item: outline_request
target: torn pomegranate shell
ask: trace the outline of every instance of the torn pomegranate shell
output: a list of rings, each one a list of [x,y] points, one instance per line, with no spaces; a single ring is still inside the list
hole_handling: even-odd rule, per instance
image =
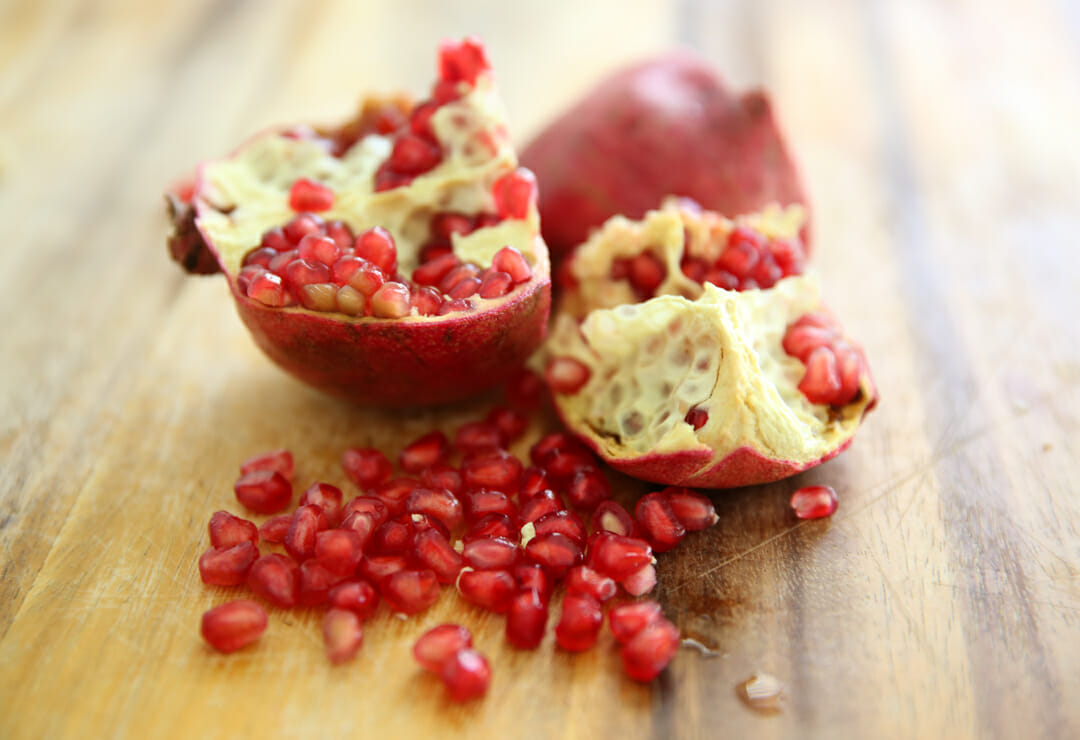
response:
[[[192,202],[196,231],[227,276],[240,316],[260,348],[276,363],[301,380],[327,392],[359,402],[394,406],[444,403],[473,395],[506,380],[540,344],[546,332],[550,293],[548,253],[540,236],[534,177],[519,167],[507,133],[504,110],[485,60],[470,67],[468,75],[438,80],[431,99],[411,109],[399,102],[382,106],[394,115],[377,116],[365,109],[366,123],[350,123],[335,132],[296,128],[257,135],[227,158],[200,166]],[[476,47],[472,40],[440,48],[444,72],[459,48]]]
[[[616,469],[642,479],[665,484],[703,488],[733,487],[775,481],[812,467],[840,453],[851,441],[865,413],[875,404],[878,395],[863,353],[822,305],[816,277],[804,273],[797,243],[802,209],[771,209],[733,221],[672,200],[637,223],[616,216],[576,251],[567,268],[571,279],[546,348],[548,365],[578,363],[588,371],[579,387],[553,388],[553,400],[565,424]],[[771,261],[782,273],[765,289],[746,288],[758,264]],[[632,267],[641,255],[648,255],[649,265]],[[732,287],[719,268],[738,282]]]

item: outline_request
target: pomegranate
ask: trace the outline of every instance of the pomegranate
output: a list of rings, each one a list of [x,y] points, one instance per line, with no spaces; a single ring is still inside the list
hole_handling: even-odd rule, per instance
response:
[[[440,47],[439,76],[430,99],[413,108],[398,99],[370,102],[357,120],[332,131],[301,127],[258,134],[227,158],[200,165],[190,206],[171,200],[176,230],[169,244],[175,258],[192,272],[212,271],[207,252],[226,276],[240,316],[260,348],[287,372],[326,392],[360,402],[395,406],[443,403],[473,395],[506,380],[539,345],[546,332],[550,298],[548,255],[539,231],[535,177],[519,167],[509,139],[504,112],[483,47],[472,39]],[[472,56],[467,75],[450,59]]]
[[[619,216],[608,221],[566,264],[571,285],[565,293],[547,347],[549,369],[558,364],[557,377],[568,378],[567,366],[581,365],[580,381],[550,383],[554,404],[567,426],[614,468],[641,479],[677,486],[719,488],[769,482],[803,471],[839,453],[850,443],[865,413],[876,403],[877,394],[863,353],[822,306],[816,280],[805,272],[798,232],[801,216],[798,210],[771,209],[731,220],[672,199],[637,223]],[[660,261],[662,278],[637,284],[631,265],[645,254]]]
[[[788,153],[765,92],[753,91],[740,96],[730,91],[703,61],[683,51],[643,62],[607,78],[544,130],[522,153],[522,162],[536,174],[540,185],[540,206],[544,235],[556,259],[567,254],[589,236],[589,231],[618,213],[636,219],[669,194],[691,197],[709,209],[732,217],[770,204],[806,204],[806,197],[795,165]]]

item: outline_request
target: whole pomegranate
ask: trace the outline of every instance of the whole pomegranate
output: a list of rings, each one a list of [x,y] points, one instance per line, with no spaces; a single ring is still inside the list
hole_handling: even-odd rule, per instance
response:
[[[634,65],[608,77],[539,134],[522,153],[522,163],[536,173],[540,186],[540,210],[545,238],[555,258],[568,253],[589,236],[589,232],[616,214],[638,219],[669,195],[690,197],[707,209],[732,217],[760,209],[770,203],[806,204],[806,196],[796,167],[784,143],[767,96],[759,90],[736,96],[702,60],[686,52],[678,52]]]
[[[539,232],[535,177],[519,166],[508,136],[504,111],[484,48],[475,38],[441,45],[438,76],[429,98],[414,107],[404,98],[370,99],[357,119],[333,130],[298,127],[258,134],[226,158],[200,165],[189,205],[172,200],[175,229],[169,248],[190,272],[224,271],[240,316],[260,348],[281,367],[314,387],[356,401],[392,405],[441,403],[463,398],[502,382],[544,339],[550,305],[549,257]]]
[[[564,422],[614,468],[641,479],[670,485],[716,488],[769,482],[803,471],[838,454],[850,443],[865,413],[876,403],[877,393],[861,348],[844,335],[834,318],[823,308],[815,278],[804,273],[804,251],[798,235],[802,209],[771,209],[732,220],[673,199],[638,222],[615,216],[574,253],[567,265],[568,283],[548,342],[546,374],[555,405]]]

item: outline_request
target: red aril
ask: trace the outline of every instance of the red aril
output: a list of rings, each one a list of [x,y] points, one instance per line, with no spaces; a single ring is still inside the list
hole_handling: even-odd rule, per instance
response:
[[[215,548],[228,548],[246,541],[257,544],[259,537],[259,531],[255,524],[247,520],[235,516],[223,510],[214,513],[208,523],[209,538],[211,546]]]
[[[332,609],[343,609],[353,612],[362,620],[368,619],[375,611],[379,602],[379,594],[373,585],[365,580],[358,579],[345,581],[336,585],[328,592],[327,603]]]
[[[257,470],[242,475],[234,485],[234,491],[239,502],[247,508],[261,514],[271,514],[279,512],[290,503],[292,495],[291,483],[279,472],[268,470]]]
[[[536,195],[536,179],[532,172],[522,167],[515,171],[502,176],[493,184],[493,194],[497,212],[502,218],[522,219],[526,218],[535,201]],[[527,275],[522,279],[528,279]]]
[[[436,430],[420,437],[405,447],[399,455],[399,465],[406,473],[417,474],[436,465],[445,463],[451,452],[449,441],[443,432]]]
[[[678,629],[667,620],[661,617],[643,627],[622,648],[620,653],[627,675],[636,681],[647,682],[656,678],[671,661],[678,649],[681,639]]]
[[[421,474],[421,482],[425,487],[433,489],[445,489],[449,491],[456,497],[460,495],[464,489],[462,478],[459,470],[449,465],[438,464],[424,470]]]
[[[617,581],[621,581],[653,561],[651,545],[643,540],[603,532],[589,538],[587,565]]]
[[[394,517],[404,512],[407,500],[412,491],[419,487],[419,481],[413,478],[395,478],[384,482],[378,486],[372,491],[373,495],[383,501],[387,506],[389,513]]]
[[[438,530],[433,529],[418,533],[415,539],[411,556],[418,566],[429,569],[434,572],[439,582],[443,584],[454,583],[465,564],[462,556]]]
[[[706,496],[684,487],[670,487],[661,491],[661,495],[666,499],[676,517],[688,532],[700,531],[714,525],[719,519],[712,503]]]
[[[546,391],[544,381],[534,372],[526,368],[520,368],[508,381],[505,386],[504,391],[508,404],[517,409],[525,411],[533,411],[539,409],[543,403]]]
[[[535,649],[543,639],[548,617],[548,605],[537,590],[530,588],[519,589],[512,599],[507,612],[506,631],[507,641],[517,649]]]
[[[284,540],[289,526],[291,522],[291,514],[285,514],[271,517],[258,528],[259,536],[264,542],[276,544],[281,544]]]
[[[485,420],[499,429],[507,443],[516,441],[523,435],[529,424],[528,417],[518,410],[503,406],[497,406],[490,411]]]
[[[513,540],[519,536],[519,531],[514,519],[504,513],[494,511],[470,520],[470,525],[463,539],[466,543],[474,539],[489,537],[501,537]]]
[[[475,490],[463,495],[463,500],[465,509],[466,521],[471,525],[476,523],[484,517],[490,514],[503,514],[515,522],[518,517],[518,510],[507,494],[497,490]],[[517,527],[512,527],[515,531]]]
[[[293,515],[283,543],[288,554],[299,563],[315,555],[316,535],[327,527],[326,517],[319,507],[311,505],[298,507]]]
[[[472,647],[473,643],[471,633],[465,627],[455,624],[442,624],[427,631],[417,640],[413,647],[413,654],[416,660],[424,669],[434,673],[439,673],[445,662],[458,652]]]
[[[376,528],[367,547],[368,551],[374,554],[396,554],[407,555],[412,549],[416,532],[416,528],[411,515],[403,514],[389,520]]]
[[[362,645],[363,633],[361,620],[354,612],[341,609],[331,608],[325,614],[322,624],[322,630],[326,652],[330,661],[335,664],[340,664],[353,659]]]
[[[203,553],[198,562],[201,579],[209,585],[232,586],[244,583],[251,567],[259,555],[257,547],[250,541],[245,540],[228,548],[212,548]]]
[[[381,451],[371,448],[349,448],[342,454],[342,468],[350,480],[363,491],[367,491],[390,479],[393,471],[390,462]]]
[[[593,532],[606,531],[623,536],[632,537],[637,535],[637,528],[633,518],[621,504],[611,500],[601,501],[592,513],[591,524]]]
[[[513,574],[519,590],[534,590],[545,604],[549,601],[554,584],[552,580],[542,566],[534,563],[521,563],[514,568]]]
[[[318,532],[316,536],[314,555],[317,560],[331,572],[344,576],[348,576],[354,572],[363,556],[364,540],[362,536],[356,532],[348,529],[338,529]]]
[[[306,211],[314,212],[325,211],[332,207],[334,200],[334,193],[326,186],[307,178],[298,178],[293,184],[289,193],[289,207],[295,211],[301,212]]]
[[[529,498],[539,494],[544,491],[552,489],[552,484],[547,474],[543,469],[535,467],[528,467],[523,472],[521,487],[519,493],[519,500],[522,504]]]
[[[206,642],[219,652],[230,653],[240,649],[258,640],[267,627],[267,616],[265,610],[257,603],[247,600],[237,600],[216,607],[203,614],[201,622],[201,633]]]
[[[651,563],[644,566],[622,580],[620,583],[628,594],[632,596],[641,596],[652,591],[655,587],[657,583],[656,567]]]
[[[549,361],[545,371],[545,378],[552,391],[556,393],[570,395],[577,394],[590,378],[591,372],[585,364],[573,357],[555,357]]]
[[[251,456],[241,464],[241,475],[257,471],[272,471],[280,473],[286,480],[291,481],[294,473],[294,459],[290,451],[286,449],[279,449]]]
[[[468,37],[460,42],[445,40],[440,44],[438,69],[440,80],[453,83],[465,83],[470,86],[475,85],[479,76],[490,72],[491,68],[484,46],[479,40],[473,37]]]
[[[798,518],[803,519],[814,519],[827,517],[833,514],[838,507],[838,498],[834,489],[827,486],[809,486],[798,489],[791,497],[790,505]]]
[[[296,563],[286,556],[276,553],[261,555],[250,568],[247,578],[247,587],[254,593],[280,608],[290,608],[296,604],[300,577],[300,570]]]
[[[373,519],[376,525],[383,524],[390,516],[389,509],[386,503],[382,500],[373,496],[357,496],[348,502],[343,509],[342,516],[346,518],[351,514],[358,513],[370,515]]]
[[[463,456],[478,455],[493,450],[504,448],[507,443],[507,437],[499,427],[492,422],[484,421],[467,422],[459,428],[455,435],[455,447]]]
[[[495,613],[505,613],[509,607],[510,602],[516,590],[516,582],[508,570],[473,570],[466,567],[459,575],[457,581],[457,589],[466,600],[475,605]]]
[[[416,488],[412,491],[406,501],[405,508],[407,513],[421,513],[437,518],[449,531],[457,528],[464,520],[463,508],[461,502],[447,489]]]
[[[515,285],[531,278],[532,270],[528,262],[522,254],[516,248],[505,246],[495,253],[492,263],[492,269],[507,274]]]
[[[394,573],[383,580],[379,586],[384,600],[393,611],[405,614],[415,614],[425,610],[435,603],[439,596],[439,583],[434,572],[428,569],[417,570],[405,569]]]
[[[574,476],[567,488],[567,498],[571,505],[587,511],[592,511],[602,502],[611,497],[611,488],[609,482],[599,470],[595,468],[589,467],[580,469]]]
[[[336,527],[341,520],[343,495],[340,489],[330,484],[317,482],[311,485],[302,495],[299,501],[299,506],[314,505],[322,510],[330,527]]]
[[[567,592],[572,594],[581,593],[587,594],[600,602],[604,602],[616,595],[617,585],[614,580],[584,565],[580,565],[572,568],[568,571],[565,582]]]
[[[624,644],[628,642],[646,626],[663,618],[662,610],[660,604],[651,600],[647,600],[621,604],[610,609],[608,613],[609,624],[614,637],[619,643]]]
[[[587,537],[587,533],[584,521],[576,512],[566,510],[551,513],[541,517],[533,523],[536,536],[543,536],[558,533],[570,539],[580,548],[584,547]]]
[[[358,573],[381,589],[384,580],[390,576],[409,567],[409,562],[404,555],[393,554],[395,555],[365,555],[358,568]]]
[[[568,569],[581,561],[582,555],[581,548],[571,539],[565,535],[557,532],[538,534],[525,545],[525,554],[528,559],[542,566],[557,577],[561,577]]]
[[[485,694],[490,683],[491,675],[490,667],[486,659],[473,649],[463,649],[454,654],[441,665],[440,676],[451,699],[457,702],[463,702],[479,698]]]
[[[549,490],[544,490],[525,500],[520,509],[520,519],[522,523],[534,522],[545,516],[566,509],[562,501],[557,494]]]
[[[655,552],[664,552],[670,550],[682,540],[686,533],[686,529],[675,514],[665,496],[661,492],[646,494],[638,502],[635,512],[637,524],[642,534],[650,543]]]
[[[300,567],[300,575],[297,596],[297,603],[301,606],[314,606],[322,604],[327,601],[330,590],[344,579],[344,575],[331,571],[319,561],[314,559],[304,560]]]
[[[595,644],[603,621],[603,614],[600,603],[591,596],[584,594],[567,594],[563,601],[561,615],[555,631],[556,641],[561,649],[576,652],[587,650]]]
[[[503,538],[475,538],[464,544],[462,555],[469,566],[478,570],[503,569],[511,568],[517,563],[521,552],[516,542]]]

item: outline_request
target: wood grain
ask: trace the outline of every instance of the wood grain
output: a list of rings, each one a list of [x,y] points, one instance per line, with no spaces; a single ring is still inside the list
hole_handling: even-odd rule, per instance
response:
[[[0,6],[0,223],[6,226],[0,297],[0,553],[0,737],[344,736],[371,732],[390,737],[1077,737],[1080,733],[1079,323],[1080,148],[1080,23],[1068,3],[1054,0],[860,3],[853,0],[643,3],[191,2],[162,6],[125,2],[11,0]],[[344,117],[361,91],[425,87],[437,39],[471,32],[486,37],[520,141],[613,66],[680,42],[696,47],[738,84],[768,87],[814,194],[817,264],[832,306],[866,347],[884,398],[849,452],[796,480],[713,494],[722,522],[660,558],[658,596],[681,629],[717,653],[686,649],[651,687],[624,681],[609,638],[588,654],[570,657],[546,643],[533,654],[506,647],[501,622],[447,594],[430,612],[405,622],[382,614],[366,626],[365,645],[354,664],[333,668],[322,658],[317,614],[275,613],[259,648],[228,657],[215,655],[197,638],[198,615],[228,595],[200,584],[195,565],[210,512],[230,507],[237,462],[253,452],[286,444],[296,453],[299,480],[343,481],[336,461],[344,446],[376,444],[391,452],[433,425],[449,430],[485,411],[491,398],[444,410],[389,413],[343,407],[287,378],[262,358],[235,317],[221,278],[186,279],[165,259],[160,191],[176,176],[268,123]],[[407,651],[420,630],[448,619],[468,623],[497,671],[490,695],[475,706],[450,706],[435,681],[415,671]],[[795,524],[785,505],[791,490],[813,482],[836,486],[842,506],[831,520]],[[785,711],[761,716],[738,701],[735,686],[758,669],[777,675],[788,687]],[[646,487],[615,476],[619,498],[630,501]]]

